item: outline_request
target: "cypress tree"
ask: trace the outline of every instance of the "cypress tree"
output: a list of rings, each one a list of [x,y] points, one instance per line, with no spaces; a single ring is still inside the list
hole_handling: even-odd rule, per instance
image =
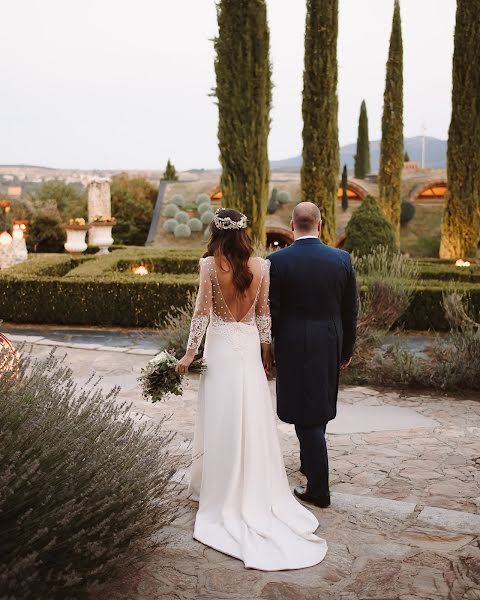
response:
[[[405,151],[404,156],[404,162],[410,162],[410,158],[408,153],[409,152]]]
[[[322,238],[325,243],[333,245],[336,238],[335,212],[338,188],[338,179],[340,170],[337,113],[338,113],[337,87],[338,0],[307,0],[307,10],[305,39],[304,80],[302,114],[304,123],[303,132],[303,163],[301,173],[301,188],[302,200],[314,202],[321,210],[323,222]]]
[[[214,41],[216,56],[215,62],[216,82],[215,94],[217,99],[219,114],[218,137],[222,170],[221,185],[224,206],[242,211],[248,216],[251,235],[258,242],[265,243],[265,220],[268,201],[269,166],[267,145],[270,126],[271,88],[271,68],[269,60],[269,32],[267,20],[266,0],[220,0],[217,5],[218,36]]]
[[[348,184],[348,176],[347,165],[344,165],[341,179],[342,193],[341,205],[344,212],[348,209],[348,194],[347,190]]]
[[[404,159],[403,111],[403,48],[399,0],[395,0],[392,27],[387,65],[382,122],[382,134],[380,156],[379,181],[379,202],[388,220],[392,223],[397,243],[399,245],[400,231],[401,178]]]
[[[170,159],[168,159],[166,167],[162,177],[163,180],[176,181],[178,180],[178,176],[176,172],[175,166],[171,163]]]
[[[448,188],[442,226],[442,236],[440,248],[440,258],[455,259],[475,256],[480,236],[480,51],[480,3],[475,0],[458,0],[457,4],[453,66],[452,111],[449,133],[447,158]]]
[[[370,160],[369,134],[368,129],[368,118],[366,104],[363,99],[361,106],[359,118],[357,142],[354,170],[354,174],[356,178],[363,179],[369,174],[371,169]]]

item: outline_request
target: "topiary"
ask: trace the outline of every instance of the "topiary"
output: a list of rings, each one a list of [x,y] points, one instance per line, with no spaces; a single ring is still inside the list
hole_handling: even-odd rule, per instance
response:
[[[273,188],[270,197],[269,202],[267,208],[267,213],[270,214],[274,214],[278,208],[279,204],[279,202],[277,197],[278,191],[276,188]]]
[[[210,225],[214,219],[214,213],[210,211],[205,211],[201,216],[201,222],[205,225]]]
[[[185,200],[183,196],[179,194],[176,194],[171,198],[169,203],[177,205],[180,208],[184,208],[185,206]]]
[[[210,204],[211,199],[210,198],[207,194],[201,193],[203,194],[199,194],[196,199],[196,205],[199,206],[205,203]]]
[[[168,232],[173,233],[178,224],[177,220],[173,218],[172,218],[165,220],[163,227],[166,232]]]
[[[414,218],[416,211],[415,205],[407,201],[401,203],[400,226],[404,226],[408,223]]]
[[[361,205],[353,214],[346,228],[346,238],[343,248],[348,251],[353,252],[360,256],[366,255],[379,246],[383,246],[389,251],[394,251],[396,247],[394,232],[392,226],[385,216],[377,202],[372,196],[367,196],[364,200]]]
[[[291,196],[289,192],[285,190],[283,190],[278,192],[277,197],[278,202],[282,205],[287,204],[291,202]]]
[[[189,226],[191,231],[194,232],[198,232],[202,231],[203,227],[203,225],[199,218],[193,218],[189,220],[188,225]]]
[[[178,211],[175,217],[177,223],[186,224],[188,223],[189,219],[189,217],[187,213],[183,211]]]
[[[191,236],[191,231],[190,227],[186,224],[181,223],[176,226],[174,233],[175,237],[180,238],[187,238]]]
[[[175,204],[167,204],[166,208],[165,209],[165,217],[170,218],[171,218],[175,217],[179,210],[178,206]]]
[[[211,203],[203,203],[198,206],[198,211],[200,215],[208,211],[212,212],[212,208],[210,204]]]

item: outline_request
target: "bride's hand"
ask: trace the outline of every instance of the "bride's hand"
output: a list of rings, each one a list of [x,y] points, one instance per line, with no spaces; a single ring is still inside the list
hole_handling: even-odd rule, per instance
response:
[[[262,361],[265,372],[268,377],[272,369],[272,361],[271,344],[262,344],[261,347]]]
[[[184,374],[188,373],[188,370],[195,357],[195,355],[190,352],[187,352],[177,363],[176,368],[176,372],[183,375]]]

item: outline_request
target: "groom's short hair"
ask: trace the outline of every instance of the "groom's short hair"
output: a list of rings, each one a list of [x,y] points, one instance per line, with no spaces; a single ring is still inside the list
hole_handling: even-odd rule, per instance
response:
[[[296,205],[293,211],[292,218],[293,224],[295,229],[300,232],[310,232],[317,228],[318,224],[321,223],[321,214],[319,208],[314,204],[310,202],[301,202]]]

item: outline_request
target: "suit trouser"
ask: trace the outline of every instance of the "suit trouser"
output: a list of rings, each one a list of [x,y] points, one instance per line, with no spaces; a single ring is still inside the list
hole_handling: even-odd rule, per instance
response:
[[[300,443],[300,454],[301,466],[307,478],[308,486],[308,492],[316,496],[329,496],[329,487],[328,456],[325,435],[326,427],[326,423],[321,425],[303,426],[305,425],[295,425],[296,433]]]

